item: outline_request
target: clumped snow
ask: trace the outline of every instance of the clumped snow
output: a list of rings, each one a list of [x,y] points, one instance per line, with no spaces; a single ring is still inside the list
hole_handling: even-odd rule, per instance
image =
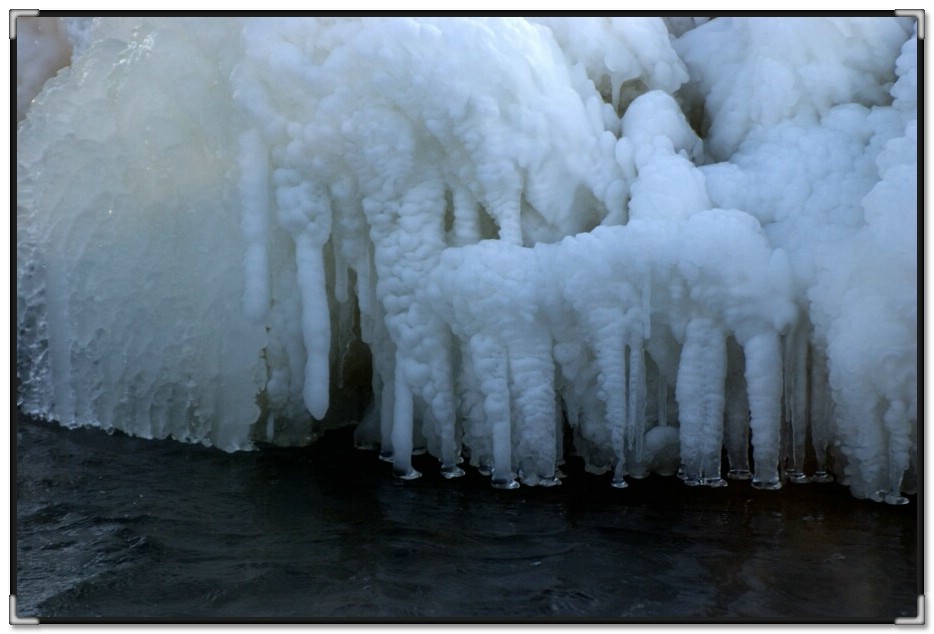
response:
[[[689,485],[724,486],[723,473],[765,489],[836,476],[858,496],[901,504],[917,483],[917,36],[910,18],[624,18],[513,19],[410,18],[142,18],[46,21],[21,29],[17,69],[21,124],[17,131],[17,299],[19,403],[26,412],[62,422],[242,450],[261,442],[304,444],[329,425],[358,421],[357,444],[376,448],[400,478],[418,478],[410,457],[423,448],[439,459],[444,477],[462,476],[464,458],[501,488],[559,484],[565,426],[590,472],[611,472],[615,488],[651,472],[680,475]]]

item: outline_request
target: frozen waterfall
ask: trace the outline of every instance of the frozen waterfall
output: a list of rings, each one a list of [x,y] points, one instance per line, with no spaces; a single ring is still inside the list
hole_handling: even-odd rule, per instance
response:
[[[494,488],[560,484],[566,433],[591,473],[608,473],[617,489],[651,472],[680,475],[687,485],[725,486],[724,475],[769,490],[790,482],[842,480],[856,496],[900,504],[916,487],[918,414],[917,277],[917,35],[912,18],[355,18],[140,18],[21,19],[17,74],[22,121],[17,130],[17,368],[22,411],[62,423],[243,450],[261,443],[304,445],[326,428],[355,422],[357,445],[377,449],[399,478],[416,478],[411,455],[424,450],[439,459],[441,475],[457,478],[468,465],[490,475]],[[52,78],[54,58],[71,54],[70,63]]]

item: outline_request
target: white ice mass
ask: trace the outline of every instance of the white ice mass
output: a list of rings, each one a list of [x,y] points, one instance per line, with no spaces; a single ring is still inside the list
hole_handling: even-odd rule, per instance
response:
[[[502,488],[559,483],[566,428],[590,472],[612,472],[613,487],[654,472],[679,475],[690,485],[724,486],[724,474],[763,488],[837,477],[857,496],[901,504],[916,487],[918,402],[917,289],[917,34],[913,18],[360,18],[177,18],[20,19],[17,41],[17,360],[20,407],[26,412],[62,423],[243,450],[260,443],[303,444],[327,427],[357,421],[356,442],[379,450],[400,478],[418,477],[410,457],[423,449],[438,457],[445,477],[461,476],[464,460]]]

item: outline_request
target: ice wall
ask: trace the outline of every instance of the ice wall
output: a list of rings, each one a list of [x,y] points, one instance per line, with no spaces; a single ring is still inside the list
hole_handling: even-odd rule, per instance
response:
[[[17,59],[22,61],[17,64],[16,103],[17,122],[23,119],[31,101],[40,91],[44,83],[60,69],[70,63],[71,47],[67,37],[65,25],[57,18],[21,17],[17,19],[16,50]]]
[[[723,474],[772,490],[789,481],[841,479],[858,495],[900,504],[914,485],[917,415],[916,52],[910,19],[667,20],[640,18],[485,19],[135,18],[69,22],[74,63],[45,84],[17,132],[17,298],[19,403],[25,411],[62,422],[246,450],[258,442],[305,444],[326,426],[358,421],[357,443],[376,448],[400,478],[417,478],[410,456],[424,449],[439,459],[444,477],[461,476],[464,458],[502,488],[559,484],[566,428],[590,472],[612,471],[613,487],[651,472],[678,473],[690,485],[724,486]]]

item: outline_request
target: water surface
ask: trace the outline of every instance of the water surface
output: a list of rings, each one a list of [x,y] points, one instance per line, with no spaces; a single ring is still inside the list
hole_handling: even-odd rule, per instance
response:
[[[19,616],[77,620],[147,618],[389,620],[637,620],[892,621],[916,614],[919,577],[917,498],[900,508],[855,499],[840,485],[788,485],[780,492],[756,491],[743,482],[721,489],[690,489],[675,478],[650,477],[620,491],[609,487],[609,477],[585,474],[576,460],[569,460],[563,487],[498,491],[470,468],[467,477],[445,481],[430,456],[415,461],[424,476],[414,482],[397,481],[373,453],[352,449],[352,430],[331,431],[311,447],[231,454],[169,441],[150,441],[92,430],[71,430],[21,417],[17,425],[15,583]]]

